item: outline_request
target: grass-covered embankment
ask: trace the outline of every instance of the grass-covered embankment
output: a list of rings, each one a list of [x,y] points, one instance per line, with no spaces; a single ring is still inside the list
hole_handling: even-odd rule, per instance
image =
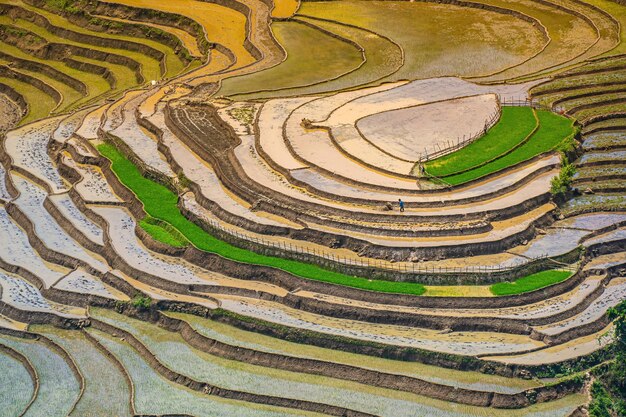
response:
[[[139,169],[111,144],[105,143],[98,146],[99,152],[110,160],[112,169],[124,185],[133,191],[144,205],[144,209],[148,215],[140,221],[140,226],[155,239],[172,246],[181,247],[191,244],[200,249],[239,262],[281,269],[299,277],[357,288],[380,292],[422,295],[426,290],[422,284],[417,283],[376,280],[352,276],[328,270],[315,265],[260,254],[234,246],[215,237],[182,215],[177,205],[178,199],[177,195],[163,185],[143,177]],[[568,271],[548,270],[519,279],[512,283],[498,283],[489,288],[494,295],[511,295],[532,291],[567,279],[572,273]]]
[[[523,141],[538,125],[539,121],[535,117],[530,107],[503,107],[500,119],[483,137],[457,151],[431,161],[426,164],[427,171],[431,174],[438,177],[446,177],[480,165],[498,157]]]
[[[458,151],[432,161],[426,164],[426,169],[429,174],[442,178],[451,185],[459,185],[502,170],[528,160],[536,156],[558,149],[561,144],[571,139],[576,133],[576,129],[572,120],[557,114],[543,110],[535,110],[525,107],[519,108],[504,108],[502,118],[486,135],[475,142]],[[533,132],[532,124],[528,116],[534,117],[535,112],[538,122],[538,128]]]
[[[182,215],[177,205],[178,199],[177,195],[164,186],[153,181],[143,177],[138,168],[113,146],[109,144],[102,144],[98,146],[99,152],[110,160],[112,169],[124,185],[131,189],[143,203],[146,213],[151,217],[168,223],[193,245],[202,250],[239,262],[277,268],[303,278],[321,281],[368,290],[383,292],[421,295],[425,290],[423,285],[416,283],[409,283],[375,280],[351,276],[328,270],[310,264],[258,254],[247,250],[236,247],[216,238],[194,223],[190,221]],[[168,243],[169,239],[173,238],[171,234],[163,238],[164,230],[161,226],[157,233],[153,234],[155,228],[149,227],[145,231],[150,233],[154,238]],[[142,222],[143,227],[147,222]]]
[[[490,291],[497,296],[512,295],[519,294],[536,290],[561,282],[570,277],[573,273],[569,271],[561,270],[547,270],[530,275],[519,279],[513,282],[504,282],[495,284],[490,287]]]
[[[158,241],[174,247],[186,247],[189,243],[179,232],[171,227],[163,225],[157,220],[149,216],[145,216],[140,222],[140,227],[146,231],[153,238]]]

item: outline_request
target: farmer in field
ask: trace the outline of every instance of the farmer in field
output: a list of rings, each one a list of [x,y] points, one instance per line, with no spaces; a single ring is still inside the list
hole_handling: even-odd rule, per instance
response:
[[[399,208],[400,212],[404,212],[404,202],[400,199],[398,199]]]

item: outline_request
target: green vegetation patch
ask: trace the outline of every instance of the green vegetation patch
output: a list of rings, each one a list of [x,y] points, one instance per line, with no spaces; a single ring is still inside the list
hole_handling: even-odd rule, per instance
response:
[[[149,216],[147,216],[140,221],[140,226],[155,239],[160,242],[176,247],[182,247],[187,246],[188,242],[181,233],[172,227],[164,225],[159,221]]]
[[[129,304],[136,308],[140,311],[144,311],[149,309],[152,303],[152,299],[148,297],[138,295],[131,299]]]
[[[573,177],[576,172],[576,167],[572,164],[568,163],[568,162],[565,158],[562,163],[562,166],[558,176],[553,177],[551,181],[551,188],[550,190],[553,195],[564,194],[569,190],[572,182]]]
[[[574,125],[574,121],[548,111],[538,110],[537,115],[539,119],[539,128],[527,141],[510,153],[489,163],[475,169],[460,174],[447,177],[444,180],[450,184],[456,185],[480,178],[489,174],[503,170],[514,165],[528,160],[539,155],[560,149],[562,144],[570,141],[571,137],[576,135],[577,129]]]
[[[497,158],[522,142],[530,135],[539,123],[531,107],[503,107],[500,120],[484,136],[460,150],[426,163],[427,172],[438,177],[444,177],[458,173],[485,163]]]
[[[236,247],[216,238],[186,218],[181,214],[177,205],[178,196],[166,187],[144,177],[135,165],[126,158],[113,146],[109,144],[102,144],[98,146],[98,151],[112,162],[112,169],[126,187],[131,189],[143,203],[146,212],[153,218],[167,222],[180,233],[190,242],[199,249],[219,255],[225,258],[240,262],[271,267],[283,270],[299,277],[374,291],[420,295],[426,290],[422,284],[365,279],[327,270],[320,267],[295,261],[262,255]]]
[[[494,284],[490,287],[490,291],[495,295],[499,296],[519,294],[539,289],[564,281],[573,275],[573,273],[569,271],[559,270],[549,270],[533,274],[519,279],[510,283],[506,282]]]

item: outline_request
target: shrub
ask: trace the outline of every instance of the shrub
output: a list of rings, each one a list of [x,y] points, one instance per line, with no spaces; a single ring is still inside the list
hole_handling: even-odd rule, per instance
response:
[[[569,190],[571,185],[572,179],[576,171],[575,166],[564,159],[559,175],[552,178],[551,183],[551,194],[554,195],[565,194]]]
[[[46,5],[50,8],[54,10],[60,11],[72,14],[76,14],[77,13],[82,12],[82,8],[80,4],[79,4],[74,0],[46,0]]]
[[[611,413],[612,403],[611,399],[608,393],[601,383],[596,381],[592,385],[591,390],[592,400],[589,406],[589,413],[591,417],[612,417]]]
[[[136,295],[130,302],[130,304],[138,310],[140,311],[144,311],[149,309],[152,301],[150,297],[138,295]]]

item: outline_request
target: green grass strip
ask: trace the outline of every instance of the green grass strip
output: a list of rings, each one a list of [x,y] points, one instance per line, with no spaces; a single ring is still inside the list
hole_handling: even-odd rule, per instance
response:
[[[425,166],[429,174],[439,177],[445,177],[472,168],[496,158],[520,143],[534,130],[537,124],[531,107],[503,107],[500,120],[489,130],[487,134],[472,143],[457,151],[428,162]]]
[[[573,275],[573,273],[569,271],[557,270],[547,270],[524,277],[510,283],[506,282],[494,284],[490,287],[490,291],[497,296],[512,295],[524,293],[542,288],[561,282]]]
[[[147,216],[140,221],[140,227],[152,236],[156,240],[171,246],[178,247],[183,247],[187,246],[189,242],[176,230],[172,228],[174,230],[167,230],[170,229],[150,220],[157,220]]]
[[[565,141],[571,138],[576,132],[573,121],[564,117],[548,111],[538,110],[537,114],[540,124],[539,129],[531,136],[529,140],[510,153],[487,164],[478,168],[456,175],[445,178],[445,181],[452,185],[456,185],[480,178],[495,172],[500,171],[521,162],[526,161],[538,155],[555,150]]]
[[[317,266],[296,261],[262,255],[236,247],[216,238],[183,216],[180,212],[177,205],[178,198],[176,194],[164,186],[144,177],[135,165],[131,162],[111,144],[106,143],[98,146],[98,151],[112,162],[112,169],[124,185],[133,191],[143,203],[145,211],[154,218],[168,223],[197,248],[238,262],[271,267],[283,270],[299,277],[363,289],[381,292],[421,295],[425,290],[423,285],[416,283],[409,283],[378,280],[369,280],[365,278],[355,277],[327,270]],[[149,234],[152,230],[145,229]]]

